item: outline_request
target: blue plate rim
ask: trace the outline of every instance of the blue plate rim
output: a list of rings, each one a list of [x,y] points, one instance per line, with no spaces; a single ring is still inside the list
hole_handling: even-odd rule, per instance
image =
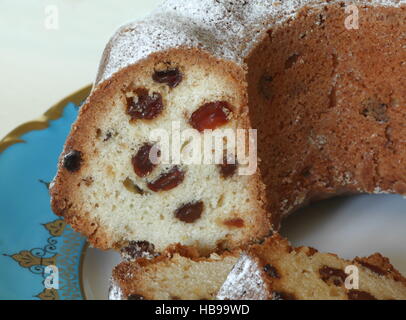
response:
[[[18,143],[26,143],[22,136],[32,131],[48,129],[51,121],[62,118],[65,109],[70,103],[74,103],[76,105],[81,105],[89,95],[92,89],[92,84],[89,85],[85,86],[62,99],[46,110],[41,116],[37,118],[19,125],[4,136],[0,141],[0,155],[8,148]],[[84,289],[83,278],[83,267],[87,248],[89,247],[89,243],[87,241],[82,247],[79,257],[79,273],[78,277],[81,294],[84,300],[88,300]]]

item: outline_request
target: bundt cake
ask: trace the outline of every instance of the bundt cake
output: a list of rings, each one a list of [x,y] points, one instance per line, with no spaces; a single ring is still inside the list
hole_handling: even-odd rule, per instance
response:
[[[311,247],[292,248],[287,240],[276,234],[261,244],[253,245],[244,250],[236,250],[219,255],[214,253],[208,258],[199,257],[196,249],[179,246],[174,247],[167,253],[150,259],[133,256],[113,269],[109,299],[116,300],[136,299],[157,300],[171,300],[176,299],[187,300],[216,299],[214,298],[235,300],[246,299],[299,299],[303,300],[328,299],[406,299],[406,279],[390,264],[389,260],[377,253],[365,258],[356,258],[352,261],[343,260],[334,254],[322,253]],[[152,254],[148,250],[143,254]],[[131,246],[128,250],[135,252]]]
[[[390,263],[388,259],[377,253],[365,258],[356,258],[351,261],[343,260],[334,254],[326,253],[319,253],[316,249],[309,247],[302,247],[294,248],[290,246],[289,242],[278,235],[274,235],[260,245],[254,245],[244,252],[241,256],[219,291],[218,299],[243,300],[326,300],[334,299],[347,300],[385,300],[389,299],[406,300],[406,280]]]
[[[200,0],[186,1],[170,0],[164,2],[157,11],[145,19],[122,27],[107,44],[92,93],[82,107],[65,145],[51,190],[52,208],[77,230],[86,235],[94,246],[102,249],[123,247],[131,241],[148,241],[160,253],[174,242],[195,247],[202,253],[234,248],[264,238],[271,229],[278,230],[281,218],[310,201],[345,193],[406,193],[406,94],[406,60],[405,53],[406,9],[404,1],[326,1]],[[206,150],[201,154],[219,160],[196,165],[187,161],[195,141],[202,140],[210,130],[230,133],[222,146]],[[254,169],[257,150],[259,171]],[[233,148],[230,142],[235,141],[242,148]],[[170,132],[170,139],[157,135]],[[251,129],[257,129],[257,142]]]

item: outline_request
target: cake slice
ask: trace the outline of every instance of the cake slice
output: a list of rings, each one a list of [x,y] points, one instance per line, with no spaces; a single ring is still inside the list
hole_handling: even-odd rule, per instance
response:
[[[221,249],[231,249],[265,236],[271,228],[265,207],[264,187],[256,170],[255,145],[246,130],[239,136],[237,130],[250,129],[246,93],[239,69],[224,61],[220,64],[219,60],[201,51],[192,49],[176,49],[154,54],[136,64],[119,71],[112,80],[107,80],[94,90],[90,97],[82,107],[77,121],[73,126],[60,160],[59,170],[51,189],[53,210],[71,224],[75,230],[83,233],[95,247],[103,249],[120,248],[130,241],[149,241],[159,253],[172,244],[179,243],[196,247],[202,254]],[[243,153],[237,153],[240,140],[241,146],[246,148]],[[209,149],[203,150],[207,136]],[[249,172],[250,164],[255,167]]]
[[[309,247],[292,248],[288,241],[279,235],[274,235],[261,244],[253,245],[246,249],[238,249],[220,254],[213,253],[208,257],[201,257],[196,249],[178,245],[170,247],[164,254],[157,256],[152,246],[145,243],[135,243],[123,249],[122,254],[125,260],[113,269],[109,299],[116,300],[136,299],[159,300],[179,299],[184,300],[218,299],[239,300],[264,300],[268,299],[281,300],[298,299],[302,300],[347,299],[361,300],[366,299],[406,299],[406,280],[390,263],[388,259],[377,253],[365,258],[356,258],[351,261],[341,259],[337,255],[328,253],[319,253],[316,249]],[[354,273],[358,271],[358,282]],[[355,282],[359,284],[355,289]]]
[[[390,263],[388,259],[377,253],[365,258],[356,258],[351,261],[341,259],[337,255],[328,253],[320,253],[315,249],[308,247],[293,248],[287,240],[278,235],[274,235],[260,245],[253,245],[245,252],[241,256],[219,291],[217,299],[246,300],[324,300],[334,299],[347,300],[381,300],[391,299],[402,300],[406,299],[406,280]]]
[[[200,257],[196,249],[179,246],[174,247],[164,254],[153,259],[141,258],[131,261],[126,261],[121,263],[113,269],[109,298],[111,300],[211,300],[215,298],[219,288],[225,280],[228,274],[238,259],[240,253],[238,249],[231,252],[226,252],[221,255],[214,253],[207,258]]]

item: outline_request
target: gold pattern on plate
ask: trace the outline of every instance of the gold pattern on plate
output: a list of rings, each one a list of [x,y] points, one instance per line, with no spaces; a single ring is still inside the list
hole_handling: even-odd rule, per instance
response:
[[[58,219],[57,220],[44,224],[44,227],[48,230],[51,235],[57,237],[61,236],[66,227],[66,223],[64,220]]]
[[[42,300],[59,300],[59,295],[57,290],[55,289],[45,289],[39,294],[35,296]]]
[[[51,257],[43,258],[45,257],[36,256],[31,252],[27,250],[23,250],[16,254],[12,255],[11,254],[11,258],[18,262],[21,267],[25,268],[29,268],[35,266],[42,266],[55,265],[56,263],[56,258],[58,255],[56,254]]]

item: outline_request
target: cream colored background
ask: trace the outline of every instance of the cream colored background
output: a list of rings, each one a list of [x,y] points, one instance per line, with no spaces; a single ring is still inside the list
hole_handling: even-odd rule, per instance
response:
[[[71,93],[85,86],[94,80],[97,68],[104,46],[117,27],[124,23],[148,14],[161,0],[4,0],[0,0],[0,139],[17,126],[22,123],[38,117],[52,105]],[[57,8],[59,27],[55,30],[46,29],[47,8]]]

